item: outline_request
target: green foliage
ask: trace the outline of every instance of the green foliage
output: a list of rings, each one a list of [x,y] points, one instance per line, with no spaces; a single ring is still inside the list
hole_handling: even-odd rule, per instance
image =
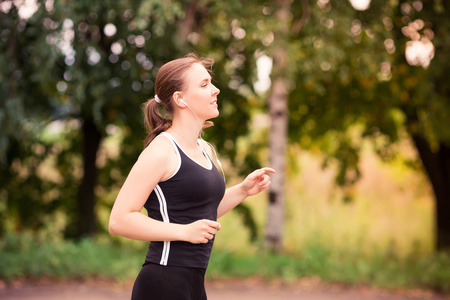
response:
[[[292,82],[293,88],[289,97],[290,123],[290,137],[292,142],[299,142],[305,148],[319,148],[331,158],[338,160],[342,170],[336,181],[341,185],[354,182],[358,177],[358,166],[361,138],[369,137],[375,140],[386,139],[383,143],[374,143],[380,156],[388,158],[394,154],[390,146],[398,141],[404,131],[425,137],[436,151],[441,143],[447,146],[450,142],[448,128],[448,118],[442,117],[449,114],[447,85],[441,83],[449,69],[448,56],[450,44],[445,36],[449,30],[448,7],[434,6],[428,2],[397,1],[393,2],[372,2],[368,11],[357,11],[346,1],[331,1],[322,5],[310,5],[311,13],[307,24],[297,36],[292,35],[290,58],[296,62]],[[427,40],[433,31],[432,43],[437,48],[429,68],[410,64],[405,58],[405,50],[412,37],[407,35],[405,29],[415,23],[424,25],[418,27],[415,39]]]
[[[302,249],[294,254],[275,255],[265,252],[254,255],[230,253],[224,250],[213,250],[207,274],[209,279],[261,277],[268,280],[279,279],[290,282],[303,278],[314,277],[326,282],[337,282],[352,285],[367,285],[386,288],[425,288],[450,293],[450,257],[448,253],[437,253],[426,255],[413,253],[405,257],[400,257],[390,250],[378,251],[368,254],[355,250],[332,248],[316,242],[304,244]],[[74,279],[94,277],[123,281],[135,278],[142,264],[146,249],[144,242],[137,247],[130,244],[107,241],[102,242],[86,239],[76,242],[59,239],[54,236],[37,236],[30,233],[18,234],[7,234],[0,241],[0,278],[8,281],[20,278],[30,279],[42,277],[61,279]]]
[[[0,74],[0,165],[3,169],[18,154],[12,151],[8,151],[10,147],[17,148],[12,143],[22,142],[23,139],[32,140],[34,135],[40,130],[39,122],[46,118],[46,114],[51,110],[50,104],[54,99],[53,95],[56,88],[56,82],[54,76],[60,69],[57,63],[60,57],[45,40],[48,30],[42,27],[42,22],[49,14],[44,10],[38,10],[30,19],[25,20],[18,17],[18,8],[14,4],[8,12],[0,11],[0,26],[1,30],[0,45],[0,62],[2,66]],[[45,97],[47,101],[38,101]],[[28,109],[33,106],[33,111]]]
[[[123,280],[131,278],[136,275],[142,263],[145,252],[132,248],[128,248],[121,246],[100,243],[87,239],[78,242],[58,240],[60,241],[54,241],[47,239],[40,239],[30,234],[25,234],[19,235],[9,234],[0,239],[0,278],[8,280],[16,278],[34,278],[45,277],[61,279],[72,279],[93,277],[114,278],[118,280]]]
[[[153,95],[153,86],[157,70],[163,63],[194,50],[203,55],[210,55],[216,58],[217,86],[222,90],[221,98],[229,100],[220,104],[223,109],[217,126],[207,131],[206,136],[221,149],[220,153],[233,161],[236,157],[236,140],[247,133],[251,106],[245,95],[238,93],[236,86],[231,88],[227,85],[232,78],[243,82],[235,68],[230,69],[230,61],[243,52],[251,59],[253,50],[243,47],[241,40],[238,47],[232,37],[224,39],[217,37],[228,31],[231,20],[222,21],[221,31],[210,32],[213,26],[207,27],[207,19],[222,13],[207,3],[186,1],[164,2],[147,0],[94,2],[90,1],[56,1],[50,4],[39,0],[36,13],[29,19],[19,18],[20,3],[11,3],[11,8],[2,5],[1,18],[0,62],[6,67],[0,70],[0,190],[0,199],[15,222],[18,229],[22,227],[37,229],[42,226],[42,215],[62,211],[68,215],[67,230],[73,234],[77,227],[73,221],[81,218],[77,203],[82,198],[83,163],[101,165],[96,184],[99,190],[108,192],[120,186],[142,148],[142,141],[145,136],[141,106],[144,101]],[[87,161],[82,149],[86,133],[82,129],[85,123],[92,123],[102,142],[113,135],[119,136],[120,143],[115,156],[106,154],[101,162]],[[237,168],[242,173],[259,166],[254,152],[248,152],[245,167]],[[248,59],[240,69],[247,77],[252,74],[254,60]],[[180,33],[187,28],[186,34],[206,32],[206,38],[198,42]],[[190,5],[194,5],[195,19],[191,27],[184,24]],[[96,196],[102,206],[102,194],[97,191]],[[226,55],[228,45],[235,50]],[[59,132],[49,134],[53,127]]]
[[[212,279],[223,278],[245,278],[253,276],[259,276],[269,280],[277,278],[288,281],[292,281],[306,277],[317,277],[326,282],[336,282],[353,285],[367,285],[386,288],[419,288],[432,289],[448,293],[450,289],[450,256],[446,253],[433,254],[425,257],[412,255],[405,258],[397,257],[388,252],[380,252],[369,255],[347,250],[343,251],[335,248],[331,249],[320,244],[313,243],[306,245],[297,255],[276,255],[265,253],[253,256],[240,256],[227,252],[213,252],[207,276]]]

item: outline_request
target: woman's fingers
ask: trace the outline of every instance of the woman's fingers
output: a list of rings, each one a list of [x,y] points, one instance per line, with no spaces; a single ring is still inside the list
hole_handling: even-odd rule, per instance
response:
[[[269,187],[271,183],[270,175],[269,177],[266,173],[275,173],[275,170],[271,168],[264,168],[260,170],[261,174],[259,178],[259,186],[261,190],[267,190]]]
[[[206,243],[213,238],[217,231],[221,229],[220,223],[214,221],[203,219],[205,220],[199,220],[188,225],[190,227],[188,241],[195,244],[200,243]]]
[[[263,174],[268,173],[276,173],[276,171],[272,168],[266,167],[264,167],[258,170],[259,171]]]

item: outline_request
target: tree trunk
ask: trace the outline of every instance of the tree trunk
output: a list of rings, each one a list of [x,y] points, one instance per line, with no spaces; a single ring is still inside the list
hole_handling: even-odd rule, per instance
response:
[[[194,29],[196,20],[195,19],[198,7],[198,0],[194,0],[189,3],[185,9],[185,19],[181,20],[178,26],[178,36],[180,44],[184,46],[187,40],[188,36],[193,30]]]
[[[269,104],[269,113],[271,120],[269,148],[270,148],[270,165],[278,172],[272,176],[272,183],[269,198],[268,216],[266,226],[266,247],[277,254],[283,250],[283,233],[285,216],[284,211],[285,194],[284,193],[285,169],[286,152],[288,119],[287,106],[287,69],[286,52],[287,38],[289,33],[288,18],[290,11],[290,1],[282,0],[278,0],[277,3],[279,8],[276,14],[279,23],[279,27],[275,32],[275,37],[274,44],[277,45],[274,51],[273,57],[272,84],[271,93],[268,100]]]
[[[95,206],[96,202],[95,195],[95,187],[97,183],[97,172],[96,159],[102,136],[93,119],[89,118],[84,120],[82,127],[83,142],[82,146],[83,160],[83,170],[84,172],[78,192],[77,203],[77,229],[77,239],[86,236],[93,236],[96,232],[97,219],[95,212]]]
[[[287,97],[286,84],[284,79],[278,77],[272,85],[272,92],[269,101],[269,111],[271,117],[270,140],[269,144],[270,150],[270,165],[278,172],[272,175],[272,183],[269,195],[269,200],[268,215],[266,227],[266,245],[268,249],[276,253],[282,252],[283,246],[284,212],[284,203],[285,196],[284,192],[286,149],[287,139]]]
[[[431,182],[435,197],[436,203],[435,202],[436,237],[436,248],[439,250],[450,250],[450,147],[440,142],[438,151],[433,151],[425,138],[414,134],[412,137],[426,171]]]

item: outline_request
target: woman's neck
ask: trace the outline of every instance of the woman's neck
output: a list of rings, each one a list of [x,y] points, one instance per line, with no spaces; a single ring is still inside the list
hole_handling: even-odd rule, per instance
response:
[[[202,129],[199,124],[194,123],[190,122],[190,124],[183,124],[179,122],[173,122],[171,127],[168,130],[168,132],[174,135],[178,141],[183,143],[185,146],[190,147],[197,147],[197,141],[199,137],[199,135]]]

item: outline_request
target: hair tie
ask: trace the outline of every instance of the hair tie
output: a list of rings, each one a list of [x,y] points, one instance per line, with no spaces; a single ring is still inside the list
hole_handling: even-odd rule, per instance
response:
[[[158,104],[161,103],[161,101],[159,97],[155,94],[154,98],[157,104],[158,102]]]

